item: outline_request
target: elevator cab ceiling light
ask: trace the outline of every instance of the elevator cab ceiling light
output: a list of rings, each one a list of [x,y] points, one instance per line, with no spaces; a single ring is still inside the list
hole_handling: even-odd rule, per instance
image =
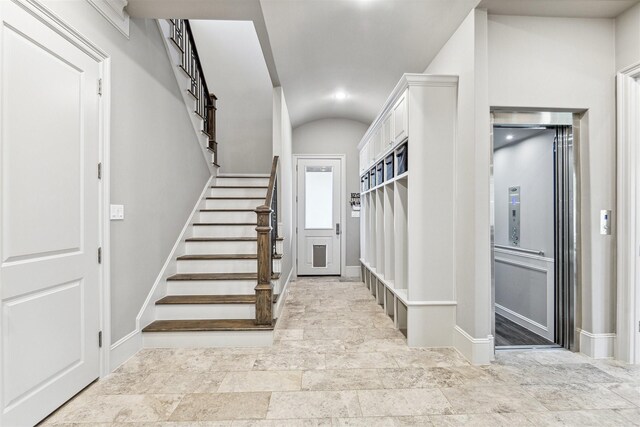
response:
[[[347,97],[347,96],[346,92],[342,91],[338,91],[334,94],[334,98],[338,101],[342,101],[346,99]]]

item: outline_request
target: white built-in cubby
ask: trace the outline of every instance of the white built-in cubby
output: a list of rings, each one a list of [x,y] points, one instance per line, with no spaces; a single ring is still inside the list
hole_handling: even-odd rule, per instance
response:
[[[361,254],[362,276],[368,288],[398,329],[405,335],[409,346],[452,346],[456,307],[453,254],[454,242],[453,221],[455,185],[454,179],[457,77],[405,73],[358,146],[360,153],[361,196],[362,202],[361,225]]]

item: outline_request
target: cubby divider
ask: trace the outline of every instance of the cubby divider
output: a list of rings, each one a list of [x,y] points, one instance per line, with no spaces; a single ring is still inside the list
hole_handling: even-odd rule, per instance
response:
[[[457,76],[405,74],[396,87],[358,146],[360,151],[361,191],[362,206],[361,219],[361,260],[364,280],[372,295],[406,338],[409,346],[451,346],[455,330],[456,306],[452,263],[454,234],[452,217],[454,210],[455,129],[457,106]],[[439,328],[432,328],[435,319]]]

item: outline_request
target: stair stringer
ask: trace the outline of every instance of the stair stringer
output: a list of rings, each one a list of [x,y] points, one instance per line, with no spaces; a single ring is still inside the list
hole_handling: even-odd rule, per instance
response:
[[[157,19],[156,21],[173,71],[180,91],[182,95],[188,115],[192,124],[198,144],[202,152],[208,167],[211,174],[216,176],[219,166],[213,163],[213,154],[208,148],[208,136],[203,133],[204,125],[203,119],[195,113],[196,106],[196,102],[192,95],[191,96],[187,90],[190,84],[190,79],[180,67],[181,61],[181,55],[176,46],[170,41],[170,23],[165,19]]]
[[[194,220],[199,213],[200,209],[203,209],[206,201],[206,196],[215,181],[215,176],[212,176],[207,182],[184,226],[155,281],[136,319],[136,330],[140,331],[146,326],[156,319],[156,307],[155,302],[167,295],[167,278],[177,272],[177,258],[178,254],[184,253],[186,242],[184,240],[192,236],[193,230],[193,226]]]

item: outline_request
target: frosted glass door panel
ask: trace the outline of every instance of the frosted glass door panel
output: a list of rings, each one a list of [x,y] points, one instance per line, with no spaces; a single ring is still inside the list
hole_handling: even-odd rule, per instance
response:
[[[297,231],[297,271],[299,275],[341,275],[341,211],[342,207],[341,194],[342,164],[339,158],[323,158],[314,156],[313,158],[298,158],[296,167],[297,183],[296,189]]]
[[[333,229],[333,167],[305,167],[305,229]]]

